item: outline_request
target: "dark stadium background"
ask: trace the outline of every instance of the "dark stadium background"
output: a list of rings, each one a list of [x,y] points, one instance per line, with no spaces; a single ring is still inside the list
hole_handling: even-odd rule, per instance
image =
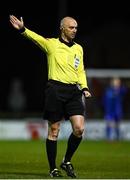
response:
[[[46,1],[19,1],[15,2],[7,1],[2,1],[0,8],[0,79],[0,112],[8,112],[9,110],[7,106],[7,98],[11,81],[13,78],[17,77],[21,79],[24,85],[24,89],[26,93],[27,101],[27,105],[26,112],[42,112],[44,104],[44,89],[47,78],[46,57],[36,45],[24,38],[17,32],[13,29],[9,22],[9,15],[12,14],[18,17],[22,16],[26,27],[46,37],[58,36],[59,30],[59,22],[61,18],[67,15],[71,16],[77,19],[79,26],[78,32],[76,40],[82,44],[85,52],[85,65],[89,68],[104,69],[102,68],[126,69],[130,69],[130,6],[124,2],[109,2],[111,1],[100,2],[80,0],[81,1],[73,0],[50,0]]]

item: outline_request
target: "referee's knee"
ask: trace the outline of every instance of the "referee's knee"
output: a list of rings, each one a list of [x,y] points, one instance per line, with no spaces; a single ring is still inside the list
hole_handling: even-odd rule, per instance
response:
[[[73,132],[76,137],[82,137],[84,131],[83,127],[81,130],[81,128],[77,128],[73,130],[75,131]]]
[[[48,133],[48,138],[53,140],[57,140],[59,132],[59,128],[51,128]]]

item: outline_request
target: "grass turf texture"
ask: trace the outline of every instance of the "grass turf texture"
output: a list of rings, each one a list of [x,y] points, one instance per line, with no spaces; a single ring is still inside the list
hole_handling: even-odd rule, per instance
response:
[[[93,141],[83,140],[75,154],[72,160],[76,172],[79,179],[115,179],[117,178],[122,179],[126,179],[130,178],[130,142],[125,141],[115,142],[97,141]],[[45,145],[45,141],[39,140],[33,141],[0,141],[0,179],[49,179],[48,172],[48,164],[46,156]],[[57,163],[57,167],[59,167],[63,157],[66,147],[66,141],[58,141],[58,150]],[[62,170],[62,174],[64,175],[63,179],[68,178]]]

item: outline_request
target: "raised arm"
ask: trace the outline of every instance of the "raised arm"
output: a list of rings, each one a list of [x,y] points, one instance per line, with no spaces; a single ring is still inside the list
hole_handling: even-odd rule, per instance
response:
[[[9,18],[10,18],[10,22],[15,29],[20,30],[24,28],[24,24],[23,19],[21,16],[20,20],[16,17],[14,15],[10,15]]]
[[[43,50],[47,53],[51,53],[54,49],[53,41],[49,40],[51,39],[45,38],[42,36],[30,30],[24,26],[23,18],[22,17],[19,19],[13,15],[10,15],[9,17],[10,22],[15,29],[17,30],[24,36],[32,41]]]

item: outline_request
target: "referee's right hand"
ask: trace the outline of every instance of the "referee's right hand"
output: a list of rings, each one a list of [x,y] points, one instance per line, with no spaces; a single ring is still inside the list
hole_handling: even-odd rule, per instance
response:
[[[24,24],[23,19],[21,16],[20,20],[16,17],[14,15],[10,15],[9,18],[10,18],[10,22],[15,29],[20,30],[24,28]]]

